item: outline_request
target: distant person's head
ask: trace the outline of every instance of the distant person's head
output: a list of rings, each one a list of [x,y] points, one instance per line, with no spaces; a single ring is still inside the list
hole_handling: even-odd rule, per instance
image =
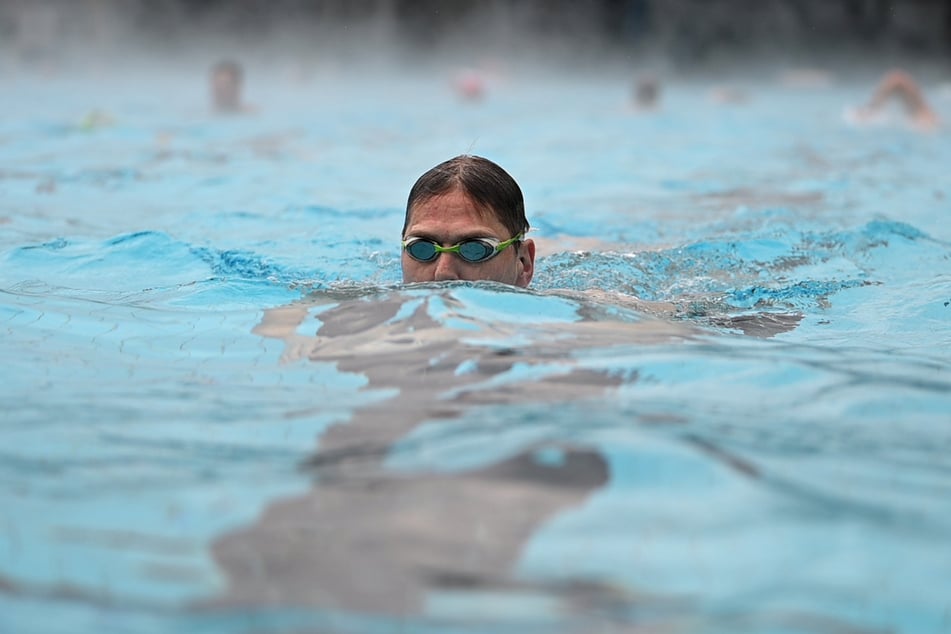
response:
[[[453,87],[458,97],[466,101],[473,102],[480,101],[485,97],[486,89],[486,85],[485,80],[481,73],[473,70],[466,70],[455,78],[453,82]]]
[[[632,97],[635,105],[639,108],[647,109],[656,107],[658,105],[661,90],[660,83],[655,77],[648,75],[637,79],[634,85]]]
[[[409,193],[402,235],[403,248],[401,260],[403,277],[405,283],[454,280],[490,280],[522,287],[528,287],[534,274],[535,243],[525,237],[530,228],[525,213],[523,195],[516,181],[497,164],[479,156],[461,155],[437,165],[419,177]]]
[[[241,111],[243,107],[242,98],[243,71],[240,65],[234,61],[226,60],[218,63],[212,68],[210,80],[211,84],[212,100],[214,109],[219,112],[230,113]]]

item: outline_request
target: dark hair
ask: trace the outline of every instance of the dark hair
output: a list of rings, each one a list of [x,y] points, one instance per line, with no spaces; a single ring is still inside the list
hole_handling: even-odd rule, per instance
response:
[[[402,235],[404,235],[409,224],[411,211],[414,205],[458,189],[462,191],[477,204],[495,215],[510,232],[512,236],[528,231],[530,227],[526,217],[522,192],[515,180],[497,164],[482,157],[470,155],[460,155],[434,167],[419,177],[409,193]]]

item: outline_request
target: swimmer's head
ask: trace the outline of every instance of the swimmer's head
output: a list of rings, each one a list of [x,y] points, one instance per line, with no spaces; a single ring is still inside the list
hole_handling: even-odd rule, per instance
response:
[[[233,61],[227,60],[217,63],[211,70],[211,86],[213,106],[216,111],[223,112],[235,112],[242,109],[242,96],[243,70],[239,64]]]
[[[454,90],[461,99],[468,101],[478,101],[484,98],[486,89],[485,82],[481,74],[471,70],[463,73],[456,77],[453,83]]]
[[[656,106],[659,99],[661,90],[659,81],[651,75],[647,75],[638,79],[635,83],[633,90],[633,98],[636,106],[643,108],[650,108]]]
[[[526,288],[531,281],[534,269],[535,243],[525,237],[529,229],[522,193],[516,181],[498,165],[482,157],[462,155],[441,163],[420,176],[410,191],[402,234],[404,245],[401,262],[404,283],[458,280],[489,280]],[[496,246],[496,251],[478,252],[478,245],[472,242]],[[410,247],[414,243],[422,243],[429,251],[416,252]],[[459,251],[458,246],[468,243],[467,251]]]

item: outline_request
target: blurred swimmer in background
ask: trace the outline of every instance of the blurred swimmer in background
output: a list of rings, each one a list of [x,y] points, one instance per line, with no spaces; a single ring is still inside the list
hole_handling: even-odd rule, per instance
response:
[[[245,105],[242,98],[244,75],[243,69],[237,62],[230,60],[224,60],[217,63],[211,70],[210,83],[212,102],[214,112],[222,114],[237,114],[249,112],[253,110]]]
[[[638,111],[652,111],[659,107],[661,92],[661,85],[659,79],[651,74],[646,74],[636,79],[632,88],[631,98],[633,107]]]
[[[460,100],[468,102],[480,102],[486,97],[487,87],[486,79],[480,71],[473,69],[465,69],[454,77],[452,83],[453,90]]]
[[[898,100],[902,105],[906,116],[914,128],[923,131],[932,131],[939,127],[940,119],[928,104],[919,85],[906,71],[894,70],[886,74],[879,83],[868,103],[847,112],[847,118],[854,123],[875,123],[882,122],[886,107],[892,100]]]

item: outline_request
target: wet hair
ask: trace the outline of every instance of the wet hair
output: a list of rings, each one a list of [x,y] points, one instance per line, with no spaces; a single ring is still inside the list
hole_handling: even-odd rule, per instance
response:
[[[409,193],[402,232],[404,236],[410,221],[411,212],[414,206],[436,197],[458,190],[463,192],[480,207],[493,213],[514,236],[528,231],[530,227],[526,217],[522,191],[514,179],[502,168],[490,160],[475,155],[460,155],[437,165],[419,177]]]

